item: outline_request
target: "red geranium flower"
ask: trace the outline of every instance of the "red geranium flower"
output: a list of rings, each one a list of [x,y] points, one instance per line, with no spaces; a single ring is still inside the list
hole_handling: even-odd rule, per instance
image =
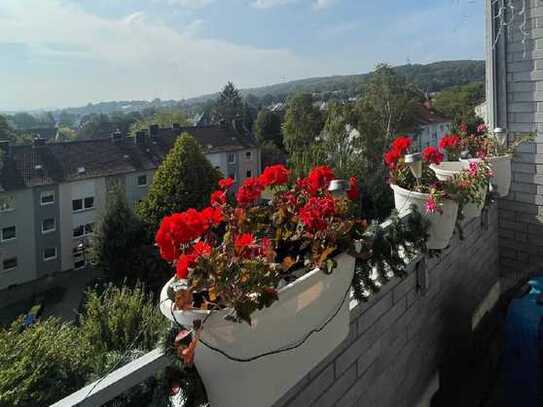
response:
[[[326,218],[335,215],[335,200],[331,197],[327,196],[325,197],[314,197],[310,198],[306,205],[302,207],[299,214],[300,218],[306,227],[311,231],[324,230],[327,226]]]
[[[189,268],[193,266],[196,261],[198,256],[194,254],[183,254],[177,259],[176,266],[176,274],[177,278],[182,279],[186,279],[189,272]]]
[[[223,215],[221,209],[219,208],[208,207],[201,211],[201,215],[203,222],[207,223],[207,225],[212,226],[217,226],[221,223],[223,219]]]
[[[460,142],[461,140],[459,136],[455,134],[445,135],[441,140],[440,139],[439,146],[442,150],[454,152],[458,151],[460,147]]]
[[[160,254],[163,259],[167,261],[173,261],[177,256],[178,247],[176,245],[171,232],[172,222],[172,218],[173,217],[169,216],[164,217],[158,230],[155,236],[155,241],[160,250]]]
[[[191,252],[198,257],[204,256],[207,257],[211,255],[212,251],[212,247],[208,244],[202,241],[198,241],[200,242],[195,243],[193,247]]]
[[[221,206],[226,204],[226,191],[217,190],[212,193],[210,200],[210,204],[213,206]]]
[[[225,178],[218,181],[218,184],[221,189],[229,189],[234,183],[234,179],[230,177],[229,178]]]
[[[235,250],[238,255],[242,253],[245,249],[250,247],[250,246],[254,245],[255,241],[255,240],[254,236],[250,233],[243,233],[245,234],[238,235],[235,240],[234,244]]]
[[[259,199],[264,188],[258,178],[254,177],[245,179],[243,183],[239,189],[236,195],[236,199],[239,205],[243,206],[247,206],[254,203]]]
[[[427,163],[439,165],[443,160],[444,159],[444,155],[437,148],[430,146],[424,149],[422,153],[423,160],[427,162]]]
[[[398,151],[400,155],[404,154],[408,151],[411,146],[412,142],[411,138],[408,136],[398,136],[393,142],[391,146],[391,150],[394,150]]]
[[[259,178],[260,181],[263,186],[281,185],[287,183],[290,171],[283,165],[274,165],[265,168],[263,172]]]
[[[389,169],[395,169],[402,155],[399,150],[391,149],[384,154],[384,159],[385,163]]]
[[[348,192],[347,190],[347,195],[349,199],[354,201],[358,199],[360,194],[360,191],[358,182],[357,177],[354,176],[350,178],[349,183],[350,186]]]
[[[318,166],[312,169],[305,180],[301,180],[301,185],[312,195],[314,195],[320,190],[328,189],[331,180],[335,179],[335,174],[331,168],[327,166]]]

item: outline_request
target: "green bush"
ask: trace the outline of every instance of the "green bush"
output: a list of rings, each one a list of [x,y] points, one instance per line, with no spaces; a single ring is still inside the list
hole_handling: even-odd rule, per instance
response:
[[[88,344],[81,336],[80,330],[72,324],[64,323],[57,319],[51,318],[25,329],[21,328],[22,319],[18,319],[7,329],[0,329],[0,406],[46,406],[56,401],[62,396],[69,394],[84,386],[90,371],[90,363],[91,349]]]
[[[155,348],[167,326],[167,321],[159,310],[151,295],[147,295],[142,285],[131,288],[125,286],[119,287],[108,285],[101,294],[95,289],[88,292],[85,305],[81,317],[81,336],[89,343],[92,350],[94,363],[93,368],[96,374],[101,375],[113,367],[119,362],[119,358],[128,352],[136,355],[138,350],[146,352]]]

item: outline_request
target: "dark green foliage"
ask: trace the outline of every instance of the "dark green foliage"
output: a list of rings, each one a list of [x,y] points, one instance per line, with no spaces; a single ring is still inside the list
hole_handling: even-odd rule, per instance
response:
[[[234,119],[241,119],[243,115],[244,105],[239,92],[232,82],[228,82],[223,89],[214,107],[213,119],[216,124],[225,123],[226,125],[230,125]]]
[[[426,253],[426,244],[428,223],[413,206],[411,215],[405,220],[400,219],[395,211],[388,219],[390,223],[386,228],[378,224],[371,225],[362,237],[362,253],[370,253],[369,259],[357,260],[353,282],[354,297],[359,301],[365,301],[390,279],[396,276],[402,276],[405,272],[405,258],[409,259],[420,253]]]
[[[146,352],[155,348],[159,342],[160,336],[167,326],[167,321],[160,312],[152,296],[146,293],[143,286],[139,284],[132,288],[108,285],[103,292],[92,290],[87,293],[85,306],[80,317],[81,331],[84,337],[89,343],[95,356],[93,370],[99,376],[106,372],[112,365],[116,364],[121,356],[128,351]]]
[[[485,100],[485,87],[484,82],[476,82],[465,85],[452,87],[441,92],[434,98],[433,105],[435,109],[449,117],[454,119],[455,122],[464,121],[472,122],[475,118],[475,106]]]
[[[71,324],[64,323],[57,319],[52,318],[25,329],[21,328],[21,320],[16,320],[9,329],[0,329],[0,406],[4,407],[13,406],[24,406],[33,407],[48,406],[62,397],[83,387],[90,372],[90,364],[92,353],[90,346],[81,336],[79,329]]]
[[[128,204],[124,190],[117,184],[108,195],[106,208],[95,229],[91,244],[90,256],[94,266],[106,276],[109,281],[121,282],[126,278],[133,280],[140,273],[135,272],[141,261],[141,248],[146,242],[146,231],[143,223],[132,211]]]
[[[170,214],[183,211],[189,208],[201,209],[209,204],[210,194],[216,189],[220,174],[209,162],[203,154],[199,145],[189,134],[185,133],[177,139],[175,144],[163,161],[155,174],[149,193],[137,207],[137,213],[141,217],[152,234],[157,230],[163,217]]]
[[[9,123],[5,116],[0,115],[0,140],[12,140],[15,136],[15,132],[14,130]]]
[[[274,143],[279,148],[283,147],[282,127],[281,119],[279,115],[266,109],[263,109],[258,114],[254,126],[254,133],[257,141],[262,144],[269,142]]]
[[[272,165],[279,164],[286,164],[287,160],[287,154],[283,150],[279,148],[272,142],[266,142],[260,145],[261,151],[261,155],[262,169]]]
[[[283,142],[287,152],[290,154],[307,150],[314,142],[316,137],[320,134],[324,123],[324,118],[319,108],[313,105],[313,97],[309,94],[297,94],[289,100],[283,124]]]

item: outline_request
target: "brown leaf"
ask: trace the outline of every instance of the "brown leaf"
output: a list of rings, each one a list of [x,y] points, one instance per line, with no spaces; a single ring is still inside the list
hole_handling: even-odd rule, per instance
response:
[[[288,256],[284,258],[281,264],[284,271],[287,271],[297,263],[295,259],[290,256]]]
[[[321,266],[336,249],[338,247],[334,246],[328,246],[320,255],[320,256],[318,260],[318,265]]]
[[[176,309],[181,310],[187,310],[192,309],[192,291],[189,289],[181,289],[175,292],[175,303]]]

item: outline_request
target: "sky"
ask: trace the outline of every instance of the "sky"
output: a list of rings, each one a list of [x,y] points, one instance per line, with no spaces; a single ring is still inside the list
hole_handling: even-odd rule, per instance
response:
[[[219,91],[229,79],[242,89],[308,77],[369,72],[380,62],[396,65],[458,59],[482,59],[484,48],[484,0],[0,0],[0,111],[60,108],[112,100],[181,99]]]

